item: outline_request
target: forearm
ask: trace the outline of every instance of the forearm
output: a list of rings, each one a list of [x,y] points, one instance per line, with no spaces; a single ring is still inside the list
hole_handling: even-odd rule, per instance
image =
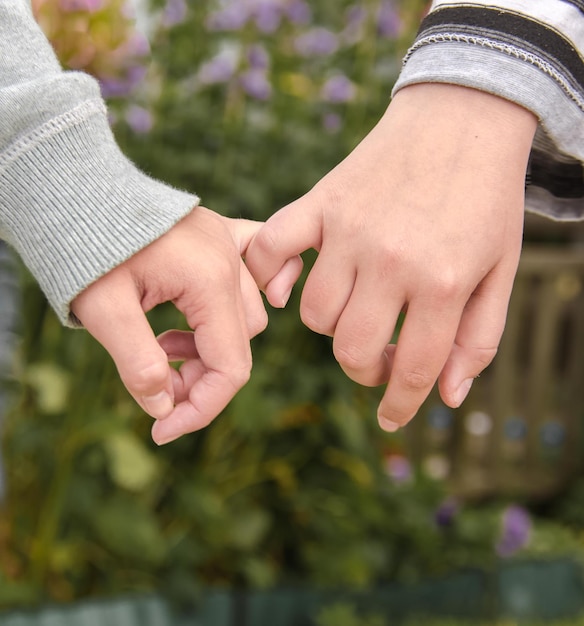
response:
[[[63,322],[70,323],[69,304],[87,286],[167,231],[198,203],[196,196],[176,190],[151,179],[138,170],[118,149],[109,127],[106,111],[96,81],[84,74],[62,71],[48,43],[34,21],[26,0],[3,0],[0,4],[0,236],[14,246],[37,280]]]
[[[406,58],[402,72],[393,93],[410,84],[433,82],[451,83],[486,91],[516,103],[534,113],[540,123],[531,153],[526,200],[527,208],[561,219],[582,219],[584,215],[584,181],[581,164],[584,159],[584,147],[581,141],[584,131],[584,66],[581,52],[584,47],[584,15],[574,4],[560,0],[547,0],[529,3],[512,0],[457,2],[442,0],[435,2]]]

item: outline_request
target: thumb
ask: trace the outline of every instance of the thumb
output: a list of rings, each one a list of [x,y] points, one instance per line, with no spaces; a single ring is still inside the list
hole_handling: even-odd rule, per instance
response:
[[[285,305],[293,285],[300,275],[302,268],[301,253],[311,248],[320,249],[322,235],[322,220],[320,212],[316,212],[317,204],[311,200],[313,196],[312,192],[280,210],[267,220],[251,241],[246,252],[246,264],[259,286],[266,294],[268,300],[272,306],[281,307]]]
[[[92,336],[106,349],[114,361],[120,376],[129,393],[146,412],[156,419],[163,419],[172,412],[174,405],[174,397],[170,366],[166,354],[157,341],[140,304],[140,299],[131,276],[118,267],[91,285],[75,299],[71,306],[72,310]]]

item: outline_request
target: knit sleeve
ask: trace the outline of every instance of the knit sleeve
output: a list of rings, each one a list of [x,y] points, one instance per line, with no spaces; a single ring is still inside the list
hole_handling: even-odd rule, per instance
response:
[[[580,0],[521,0],[465,1],[435,0],[404,60],[404,64],[393,93],[410,84],[430,82],[453,83],[489,92],[517,103],[531,111],[538,117],[539,123],[530,158],[526,183],[526,209],[560,220],[584,220],[584,58],[584,2]]]
[[[198,197],[170,187],[147,176],[121,153],[110,131],[106,108],[95,80],[84,73],[62,71],[49,44],[34,20],[27,0],[0,0],[0,236],[15,248],[37,281],[63,323],[75,326],[75,319],[70,314],[70,302],[87,286],[166,232],[197,205]]]

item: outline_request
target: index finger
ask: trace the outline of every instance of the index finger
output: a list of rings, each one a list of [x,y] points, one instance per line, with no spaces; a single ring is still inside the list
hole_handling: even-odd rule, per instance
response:
[[[196,349],[202,364],[202,373],[194,382],[188,394],[188,399],[176,405],[164,423],[155,423],[152,430],[153,440],[160,445],[171,441],[183,435],[205,427],[222,412],[237,392],[249,379],[252,361],[246,321],[238,282],[230,280],[217,280],[206,289],[204,300],[197,293],[187,294],[174,303],[184,313],[190,327],[194,330]]]
[[[309,193],[305,196],[283,208],[269,218],[255,236],[249,245],[245,255],[246,264],[260,288],[265,291],[269,283],[282,269],[288,260],[311,248],[320,249],[322,234],[322,221],[319,216],[318,209],[314,204],[313,195]]]

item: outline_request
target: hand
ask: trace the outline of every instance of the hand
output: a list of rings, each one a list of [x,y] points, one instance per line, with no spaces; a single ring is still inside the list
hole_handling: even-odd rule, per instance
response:
[[[230,220],[198,206],[171,230],[91,285],[73,301],[72,310],[86,328],[109,352],[127,389],[142,408],[157,420],[152,429],[153,438],[159,445],[208,425],[223,409],[249,378],[252,360],[249,340],[265,328],[267,319],[261,296],[241,257],[260,224],[244,220]],[[192,332],[171,331],[156,339],[144,313],[165,301],[171,301],[184,314]],[[186,360],[179,373],[169,366],[168,358]]]
[[[277,274],[288,258],[312,247],[320,252],[301,293],[301,318],[315,332],[333,336],[333,354],[349,377],[364,385],[388,384],[377,414],[381,427],[391,432],[411,420],[438,378],[443,401],[453,408],[461,405],[474,379],[494,358],[504,326],[507,308],[521,249],[526,165],[537,121],[530,112],[501,98],[464,87],[439,84],[420,84],[401,89],[378,124],[354,151],[307,194],[272,216],[254,238],[246,255],[247,266],[273,306],[282,306],[292,285],[290,274]],[[406,313],[396,346],[390,344],[401,311]]]

